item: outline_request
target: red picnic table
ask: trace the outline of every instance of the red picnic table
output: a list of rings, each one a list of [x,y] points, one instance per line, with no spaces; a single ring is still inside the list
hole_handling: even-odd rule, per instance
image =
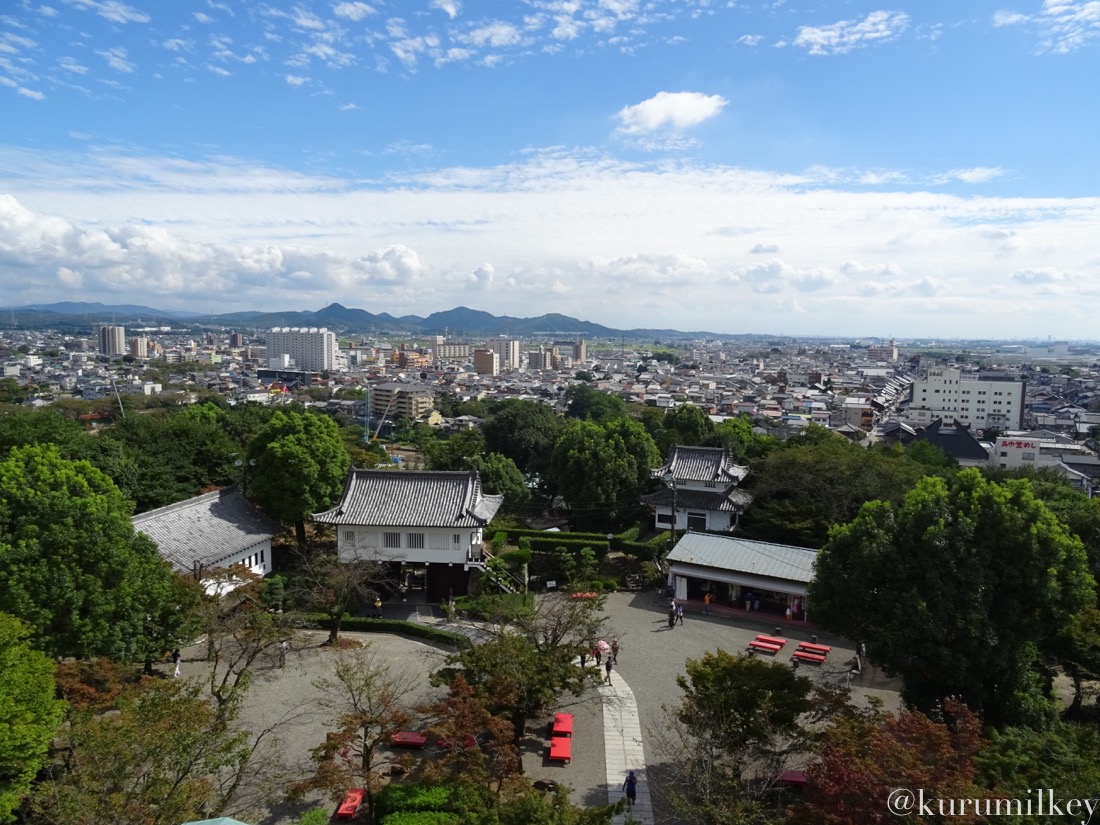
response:
[[[427,742],[427,735],[413,731],[400,731],[392,735],[390,739],[390,745],[419,748],[424,747]]]
[[[573,731],[574,719],[574,715],[567,713],[555,713],[551,728],[551,736],[571,736]]]
[[[549,758],[552,761],[561,761],[567,764],[571,761],[571,747],[572,739],[568,736],[555,736],[550,739]]]
[[[335,815],[337,819],[353,819],[356,815],[362,803],[365,793],[365,789],[361,788],[355,788],[348,790],[340,804]]]
[[[832,651],[830,646],[807,642],[799,642],[799,649],[815,653],[826,655]]]
[[[781,649],[787,642],[787,640],[783,638],[770,636],[763,634],[759,634],[754,638],[758,641],[778,645]]]
[[[748,643],[748,646],[751,650],[765,652],[774,654],[779,652],[782,646],[771,642],[767,642],[759,639],[754,639]]]

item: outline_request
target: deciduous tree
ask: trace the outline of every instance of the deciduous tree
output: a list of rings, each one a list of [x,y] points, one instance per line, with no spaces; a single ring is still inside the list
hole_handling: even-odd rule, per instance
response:
[[[487,451],[499,453],[511,459],[524,474],[544,474],[548,468],[549,456],[563,424],[552,408],[544,404],[531,401],[513,399],[505,402],[490,415],[483,428]]]

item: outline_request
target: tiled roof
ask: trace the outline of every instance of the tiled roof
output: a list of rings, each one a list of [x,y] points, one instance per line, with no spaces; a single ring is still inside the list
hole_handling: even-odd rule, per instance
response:
[[[688,532],[677,543],[667,557],[668,561],[749,573],[763,577],[807,583],[812,579],[817,550],[704,533]]]
[[[678,490],[675,496],[675,505],[678,511],[693,510],[736,512],[744,511],[753,498],[749,492],[735,488],[727,492],[719,491]],[[673,491],[669,488],[663,488],[641,497],[641,502],[647,505],[672,507],[674,502]]]
[[[957,460],[989,461],[989,455],[985,449],[966,427],[956,419],[951,426],[944,426],[942,419],[937,419],[919,432],[915,440],[928,442]]]
[[[340,503],[328,511],[313,515],[318,522],[364,526],[482,527],[491,520],[503,502],[503,495],[484,495],[477,472],[457,472],[401,471],[353,469],[348,475]]]
[[[229,487],[135,516],[131,519],[135,529],[145,534],[157,544],[161,554],[179,573],[192,573],[196,565],[213,566],[259,543],[283,532],[283,527],[265,515],[234,488]]]
[[[655,477],[661,478],[670,473],[677,481],[722,482],[740,482],[747,474],[749,469],[733,462],[728,450],[721,448],[710,448],[678,445],[673,447],[671,455],[666,464],[652,472]]]

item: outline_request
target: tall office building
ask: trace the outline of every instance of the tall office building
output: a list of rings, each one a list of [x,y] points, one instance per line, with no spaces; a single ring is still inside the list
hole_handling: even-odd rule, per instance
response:
[[[108,356],[121,356],[127,353],[125,327],[105,324],[96,327],[97,348],[99,353]]]
[[[336,368],[338,347],[335,334],[325,328],[283,328],[272,328],[267,337],[267,351],[268,367],[275,369],[284,369],[292,365],[299,370],[312,372],[331,371]]]

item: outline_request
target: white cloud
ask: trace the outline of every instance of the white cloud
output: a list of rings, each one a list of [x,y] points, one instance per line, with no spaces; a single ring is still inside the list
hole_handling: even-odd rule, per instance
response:
[[[493,289],[494,273],[494,267],[489,263],[483,263],[474,269],[469,275],[467,281],[467,289],[478,291],[489,291]]]
[[[620,124],[617,131],[627,134],[639,134],[667,128],[684,129],[697,125],[717,115],[726,105],[728,101],[719,95],[707,95],[696,92],[661,92],[638,104],[622,108],[617,114]]]
[[[735,42],[740,44],[752,47],[758,46],[764,39],[764,35],[741,35]]]
[[[777,254],[780,250],[779,246],[774,244],[764,244],[758,243],[749,251],[754,254]]]
[[[1039,51],[1057,54],[1067,54],[1092,43],[1100,38],[1100,3],[1096,0],[1044,0],[1038,13],[1030,15],[1009,11],[997,11],[992,18],[992,26],[999,27],[1023,25],[1035,29],[1039,36]]]
[[[45,99],[45,94],[40,91],[28,89],[24,87],[19,87],[17,90],[17,94],[37,101],[41,101]]]
[[[97,50],[96,54],[103,58],[107,61],[108,66],[116,71],[123,73],[133,73],[135,65],[127,59],[127,50],[122,47],[116,47],[105,50]]]
[[[522,36],[519,30],[512,24],[497,20],[455,37],[457,41],[479,47],[502,47],[516,45],[521,42]]]
[[[812,55],[845,54],[857,48],[889,42],[905,31],[910,21],[909,16],[903,12],[874,11],[861,21],[842,21],[822,27],[801,26],[793,44],[805,48]]]
[[[212,17],[202,12],[193,12],[192,15],[197,22],[204,25],[209,25],[215,22]]]
[[[77,62],[74,58],[66,56],[60,59],[59,64],[62,69],[71,73],[84,75],[89,71],[87,67]]]
[[[362,2],[341,2],[333,5],[333,12],[336,17],[342,18],[358,22],[371,15],[376,13],[375,9],[367,4]]]
[[[1004,175],[1006,171],[998,167],[972,167],[974,168],[952,170],[946,173],[943,177],[943,181],[954,179],[970,184],[975,184],[984,183]]]
[[[149,23],[150,16],[117,0],[106,0],[102,2],[89,2],[89,0],[79,0],[77,5],[95,10],[98,15],[114,23]]]
[[[452,20],[457,17],[461,9],[461,3],[456,0],[431,0],[429,6],[442,11]]]
[[[997,28],[1029,22],[1030,18],[1026,15],[1014,12],[1000,10],[995,12],[992,18],[992,25]]]
[[[1065,273],[1057,269],[1051,268],[1042,268],[1040,269],[1023,269],[1014,271],[1011,275],[1012,279],[1025,284],[1036,284],[1049,283],[1064,280],[1068,277]]]
[[[287,74],[285,78],[287,84],[296,87],[302,86],[308,82],[310,78],[291,74]]]

